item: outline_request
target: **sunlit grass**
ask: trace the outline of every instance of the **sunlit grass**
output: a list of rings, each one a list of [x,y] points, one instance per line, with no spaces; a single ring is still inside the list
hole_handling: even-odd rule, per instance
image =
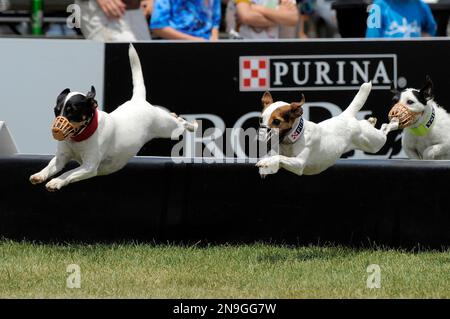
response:
[[[341,247],[291,247],[262,244],[231,246],[192,247],[171,245],[120,244],[111,245],[48,245],[0,241],[0,298],[219,298],[432,298],[450,298],[450,251],[431,251],[416,253],[398,250],[375,249],[369,250],[357,250]],[[78,264],[81,269],[81,288],[70,289],[66,287],[67,274],[66,267],[70,264]],[[381,289],[369,289],[366,285],[368,275],[367,266],[371,264],[378,264],[381,268]]]

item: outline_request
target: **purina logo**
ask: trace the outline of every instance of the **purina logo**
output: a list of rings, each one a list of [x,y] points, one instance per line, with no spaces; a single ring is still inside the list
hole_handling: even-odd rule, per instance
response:
[[[391,80],[397,79],[397,54],[365,54],[363,55],[310,55],[288,56],[240,56],[240,91],[261,91],[270,90],[275,91],[301,90],[357,90],[362,83],[372,81],[373,89],[390,89]]]
[[[269,59],[265,57],[240,57],[240,66],[241,90],[264,90],[268,89],[269,85]]]

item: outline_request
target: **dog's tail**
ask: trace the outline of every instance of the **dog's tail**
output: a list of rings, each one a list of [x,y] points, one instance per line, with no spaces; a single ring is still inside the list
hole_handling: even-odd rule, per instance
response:
[[[372,86],[371,82],[366,83],[362,84],[358,92],[351,103],[343,113],[355,117],[356,115],[364,105],[370,93]]]
[[[139,57],[133,45],[130,43],[129,50],[129,56],[132,74],[133,88],[133,94],[132,99],[146,99],[146,90],[143,76],[142,69]]]

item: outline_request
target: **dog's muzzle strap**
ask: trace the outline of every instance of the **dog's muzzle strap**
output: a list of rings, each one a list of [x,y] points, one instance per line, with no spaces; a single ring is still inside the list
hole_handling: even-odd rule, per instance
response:
[[[271,128],[265,125],[260,125],[259,129],[258,130],[258,140],[264,142],[269,142],[272,138],[274,134],[274,130]]]

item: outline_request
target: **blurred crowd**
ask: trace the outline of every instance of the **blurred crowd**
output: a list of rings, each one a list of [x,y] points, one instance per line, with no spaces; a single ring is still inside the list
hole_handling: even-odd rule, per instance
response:
[[[257,0],[111,0],[77,0],[76,2],[81,8],[82,16],[81,31],[86,38],[107,41],[127,41],[159,39],[208,41],[214,41],[220,38],[245,39],[306,38],[305,24],[312,12],[312,0]],[[319,5],[328,5],[331,12],[331,1],[320,0],[314,2]],[[329,29],[336,28],[335,16],[329,22]]]
[[[81,9],[81,33],[85,38],[101,41],[135,41],[157,39],[209,41],[220,39],[276,39],[285,38],[289,39],[319,37],[339,37],[336,14],[332,7],[333,0],[74,0]],[[378,38],[382,37],[407,38],[411,37],[432,36],[436,34],[436,22],[428,4],[423,0],[374,0],[368,13],[366,37]],[[69,34],[74,31],[62,27],[55,33]]]

